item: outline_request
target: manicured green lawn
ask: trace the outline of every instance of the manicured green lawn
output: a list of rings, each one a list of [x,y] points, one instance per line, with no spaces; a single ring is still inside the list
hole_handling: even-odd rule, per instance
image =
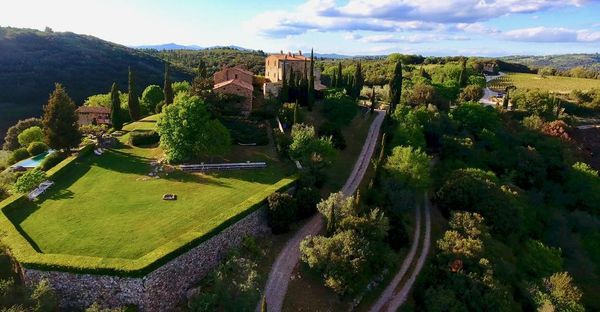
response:
[[[287,172],[279,162],[268,158],[266,153],[261,153],[262,149],[249,147],[246,152],[247,160],[268,160],[268,169],[229,171],[206,174],[190,174],[177,171],[167,174],[162,172],[160,179],[147,176],[152,170],[150,155],[158,154],[159,148],[134,148],[125,144],[100,156],[92,154],[72,164],[53,179],[56,184],[35,203],[29,202],[24,206],[4,212],[41,253],[50,253],[115,258],[136,259],[191,230],[207,233],[228,219],[250,208],[244,202],[254,195],[267,195],[274,191],[272,186],[285,177]],[[164,201],[161,196],[166,193],[175,193],[179,198],[175,201]]]

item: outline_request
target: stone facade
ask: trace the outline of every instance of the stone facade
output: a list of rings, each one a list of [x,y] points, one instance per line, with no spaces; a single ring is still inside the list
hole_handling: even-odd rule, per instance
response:
[[[222,107],[227,110],[234,112],[238,112],[246,116],[250,114],[252,110],[253,93],[254,89],[253,84],[253,79],[254,75],[250,72],[241,68],[234,67],[221,70],[213,75],[214,83],[213,91],[217,93],[236,95],[240,99],[226,104],[232,107]]]
[[[310,71],[311,61],[310,57],[303,56],[301,51],[296,54],[289,52],[285,55],[283,51],[279,54],[273,54],[268,56],[265,60],[265,77],[270,81],[263,84],[263,93],[266,98],[272,98],[277,96],[281,88],[281,83],[283,79],[283,68],[285,67],[286,80],[293,71],[295,75],[304,76],[305,68],[307,75]],[[323,90],[327,87],[321,83],[321,74],[319,69],[315,67],[314,70],[314,89],[318,91]]]
[[[78,117],[78,126],[94,124],[102,125],[100,124],[110,125],[111,123],[110,113],[110,109],[105,107],[100,107],[82,106],[77,108],[76,112]]]
[[[237,67],[233,67],[229,68],[226,68],[220,71],[216,72],[213,76],[214,84],[218,84],[229,80],[238,79],[245,82],[250,85],[254,84],[253,83],[253,73],[244,69]]]
[[[227,252],[241,244],[243,237],[264,235],[270,232],[266,219],[266,211],[264,207],[256,211],[184,254],[179,256],[145,276],[140,278],[120,277],[101,275],[79,274],[22,268],[23,277],[26,283],[31,284],[37,283],[42,279],[47,279],[52,286],[59,299],[61,307],[67,309],[83,309],[96,302],[102,306],[111,307],[130,305],[136,305],[140,311],[172,311],[186,297],[186,292],[212,271]]]

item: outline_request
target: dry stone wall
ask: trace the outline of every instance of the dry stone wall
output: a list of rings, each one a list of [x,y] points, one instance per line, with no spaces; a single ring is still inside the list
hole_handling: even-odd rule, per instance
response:
[[[259,236],[267,234],[270,230],[267,225],[265,208],[261,208],[184,254],[179,256],[145,276],[140,278],[120,277],[101,275],[80,274],[52,271],[45,271],[23,268],[23,276],[26,283],[33,284],[43,279],[47,279],[54,289],[62,308],[69,309],[83,309],[94,303],[107,307],[116,307],[128,305],[136,305],[142,311],[172,311],[185,298],[187,291],[210,272],[226,254],[231,249],[239,246],[246,235]]]

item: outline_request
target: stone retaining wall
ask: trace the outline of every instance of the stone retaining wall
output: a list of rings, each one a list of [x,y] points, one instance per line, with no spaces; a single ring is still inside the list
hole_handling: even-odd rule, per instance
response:
[[[62,308],[73,309],[83,309],[96,302],[102,306],[111,307],[130,305],[137,305],[141,311],[171,311],[185,298],[186,292],[211,271],[227,253],[231,249],[240,245],[244,236],[259,236],[270,232],[266,219],[266,208],[261,208],[184,254],[179,256],[142,278],[119,277],[103,275],[80,274],[52,271],[45,271],[23,268],[23,276],[26,283],[33,284],[43,279],[47,279],[54,289]]]

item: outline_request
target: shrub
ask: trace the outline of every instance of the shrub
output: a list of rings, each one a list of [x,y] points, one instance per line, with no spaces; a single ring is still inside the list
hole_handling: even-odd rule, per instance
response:
[[[152,130],[135,130],[131,132],[130,131],[130,136],[129,141],[131,145],[136,146],[141,146],[150,145],[158,143],[160,138],[157,132]]]
[[[30,157],[29,153],[26,148],[19,148],[15,150],[14,150],[12,154],[11,158],[9,162],[14,164],[15,163],[19,161],[23,160],[29,157]]]
[[[50,154],[41,162],[40,166],[42,170],[46,171],[52,168],[66,158],[66,153],[56,152]]]
[[[258,145],[267,145],[269,141],[265,125],[261,123],[245,118],[234,117],[224,117],[220,119],[221,123],[228,129],[234,142],[247,144],[250,143],[255,143]]]
[[[308,187],[304,187],[298,191],[296,195],[297,209],[297,217],[300,219],[306,218],[312,216],[317,210],[316,206],[320,200],[320,195],[317,189]]]
[[[337,124],[328,121],[324,123],[320,126],[318,130],[318,134],[320,137],[325,136],[325,137],[332,136],[332,142],[335,148],[340,150],[344,150],[347,145],[340,128]]]
[[[274,234],[284,233],[288,231],[291,224],[294,220],[296,209],[296,204],[292,196],[286,193],[280,193],[276,192],[269,196],[267,200],[268,202],[268,223]]]
[[[342,126],[349,124],[358,112],[358,106],[356,100],[340,91],[338,91],[327,95],[323,103],[323,112],[326,118],[331,122]]]
[[[49,148],[48,147],[45,143],[41,142],[33,142],[28,146],[27,150],[30,155],[33,156],[46,152]]]
[[[572,141],[567,131],[568,127],[568,126],[564,121],[560,120],[555,120],[557,121],[553,121],[546,124],[542,127],[542,132],[547,135],[554,137],[556,137],[566,142]]]
[[[525,117],[522,121],[523,126],[524,126],[529,129],[534,130],[541,130],[544,125],[544,120],[540,117],[536,115],[530,115],[532,116]]]
[[[33,126],[24,130],[24,131],[19,134],[17,138],[19,143],[22,145],[20,146],[26,147],[30,145],[31,143],[35,142],[39,142],[43,141],[44,137],[44,134],[41,128],[37,126]]]
[[[36,168],[27,172],[17,179],[14,185],[14,191],[21,193],[26,193],[30,191],[39,185],[39,184],[47,179],[45,172],[42,171]]]

